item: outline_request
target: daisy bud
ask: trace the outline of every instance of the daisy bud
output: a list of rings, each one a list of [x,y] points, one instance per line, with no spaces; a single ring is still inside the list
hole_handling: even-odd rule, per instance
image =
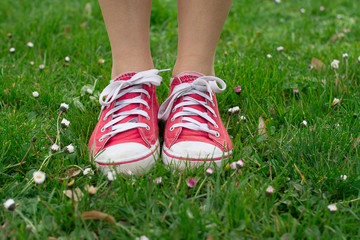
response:
[[[12,33],[8,33],[8,38],[11,39],[12,37]]]
[[[197,181],[195,178],[191,178],[187,179],[187,186],[190,188],[192,188],[196,185]]]
[[[348,58],[348,53],[343,53],[345,54],[342,54],[343,59],[347,60]]]
[[[303,8],[301,8],[300,11],[301,14],[303,14],[307,11]]]
[[[277,3],[281,3],[281,0],[274,0],[276,4]]]
[[[32,92],[32,94],[34,98],[38,98],[39,97],[39,93],[37,91],[33,91],[35,92]]]
[[[70,61],[70,57],[68,56],[66,56],[65,59],[66,62],[69,62]]]
[[[239,94],[240,93],[242,89],[241,90],[241,86],[236,86],[238,87],[234,87],[234,91]]]
[[[332,102],[332,106],[333,106],[337,105],[340,101],[340,99],[336,98],[334,98]]]
[[[300,93],[299,92],[299,90],[297,89],[293,89],[293,92],[296,94]]]
[[[237,168],[237,163],[236,162],[232,162],[230,165],[230,168],[234,170],[238,169]]]
[[[247,118],[244,116],[240,116],[240,120],[241,120],[245,122],[247,122]]]
[[[360,55],[358,58],[358,63],[360,63]]]
[[[45,180],[46,176],[44,172],[39,171],[35,171],[33,174],[33,178],[35,183],[39,185],[40,184],[42,184]]]
[[[65,112],[69,109],[69,105],[65,103],[61,103],[60,107],[60,111]]]
[[[271,54],[267,54],[266,57],[268,58],[272,58],[272,55]]]
[[[340,175],[340,179],[344,181],[346,181],[347,177],[347,175]]]
[[[320,11],[324,11],[325,9],[325,7],[324,6],[320,6]]]
[[[35,45],[31,42],[28,42],[27,45],[28,47],[33,48],[34,46]]]
[[[334,69],[338,69],[339,67],[339,65],[340,61],[335,59],[336,60],[333,60],[332,64],[331,62],[331,67]]]
[[[61,126],[62,128],[66,128],[69,127],[70,123],[71,122],[66,119],[64,117],[61,122]]]
[[[156,178],[152,181],[156,184],[161,184],[162,182],[162,177],[158,177]]]
[[[284,47],[283,46],[279,46],[278,48],[277,46],[277,51],[284,51]]]
[[[140,236],[139,240],[149,240],[149,238],[147,236],[143,235],[144,236]]]
[[[274,192],[274,190],[273,186],[270,185],[266,190],[266,195],[267,197],[271,197]]]
[[[356,119],[358,116],[357,112],[356,114],[355,112],[353,115],[353,119],[354,117]]]
[[[214,170],[212,168],[208,168],[205,173],[206,176],[209,177],[214,173]]]
[[[97,192],[98,188],[93,186],[85,186],[85,190],[91,195],[95,195]]]
[[[301,126],[306,127],[308,123],[306,122],[308,121],[304,120],[301,122]]]
[[[116,172],[114,171],[109,171],[107,174],[107,178],[109,181],[113,181],[116,180]]]
[[[87,174],[92,175],[94,174],[94,173],[92,169],[91,168],[87,168],[83,171],[83,175],[89,175]]]
[[[41,70],[45,68],[45,65],[44,64],[40,64],[39,66],[39,70],[40,68]]]
[[[102,65],[105,61],[106,60],[99,58],[101,59],[98,59],[97,63],[100,65]]]
[[[74,151],[74,147],[71,143],[70,145],[66,146],[64,150],[65,152],[69,153],[73,153]]]
[[[3,204],[6,209],[10,211],[14,211],[16,206],[15,201],[12,199],[8,199],[8,200],[3,203],[5,204]]]
[[[240,111],[240,110],[239,106],[236,106],[232,108],[232,113],[236,113]]]
[[[328,208],[330,212],[336,212],[338,209],[336,205],[337,204],[331,204],[326,207]]]
[[[334,124],[333,127],[333,129],[337,128],[341,125],[337,123],[338,124]]]
[[[14,53],[15,52],[15,48],[11,48],[9,49],[10,53]]]
[[[56,144],[53,144],[51,147],[51,152],[54,153],[58,151],[60,147]]]
[[[30,65],[34,65],[34,61],[30,61]]]
[[[237,168],[239,168],[239,169],[244,167],[244,162],[242,160],[238,160],[236,163]]]
[[[233,108],[229,108],[228,111],[229,116],[231,113],[232,115],[233,109]]]

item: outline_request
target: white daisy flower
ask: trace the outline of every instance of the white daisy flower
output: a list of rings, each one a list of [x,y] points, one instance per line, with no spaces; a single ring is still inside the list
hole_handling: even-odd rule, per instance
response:
[[[358,58],[358,62],[360,62],[360,55]]]
[[[68,153],[73,153],[74,152],[74,148],[73,144],[69,144],[69,145],[65,147],[64,151]]]
[[[107,174],[107,178],[109,181],[113,181],[116,180],[116,172],[114,171],[109,171]]]
[[[236,163],[236,165],[239,169],[240,168],[244,167],[244,162],[242,160],[238,160]]]
[[[33,91],[35,92],[32,92],[32,94],[34,98],[38,98],[39,97],[39,93],[37,91]]]
[[[300,13],[304,14],[306,11],[304,8],[301,8],[300,11]]]
[[[15,48],[11,48],[9,49],[10,53],[14,53],[15,52]]]
[[[284,47],[283,46],[279,46],[278,48],[277,46],[277,51],[284,51]]]
[[[304,120],[301,122],[301,126],[302,124],[305,128],[306,127],[308,123],[306,122],[308,121]]]
[[[324,6],[320,6],[320,11],[324,11],[325,9],[325,7]]]
[[[97,62],[100,66],[101,65],[105,62],[105,60],[101,58],[97,60],[99,61]]]
[[[274,0],[276,4],[277,3],[281,3],[281,0]]]
[[[331,67],[334,69],[338,69],[339,67],[339,65],[340,61],[335,59],[336,60],[333,60],[332,64],[331,62]]]
[[[27,45],[28,47],[33,48],[34,46],[35,45],[31,42],[28,42]]]
[[[340,99],[336,98],[334,98],[332,102],[332,106],[333,106],[337,105],[340,101]]]
[[[156,178],[152,181],[156,184],[161,184],[162,182],[162,177],[158,177]]]
[[[211,176],[214,172],[215,171],[211,168],[208,168],[205,173],[205,174],[207,177]]]
[[[149,240],[149,238],[147,236],[143,235],[141,236],[140,236],[139,240]]]
[[[92,169],[91,168],[87,168],[83,171],[83,175],[89,175],[87,174],[91,175],[94,175],[94,173]]]
[[[4,205],[4,206],[7,210],[11,211],[15,210],[16,205],[14,200],[13,199],[9,199],[5,201],[3,205]]]
[[[61,103],[60,107],[60,111],[65,112],[69,109],[69,105],[65,103]]]
[[[266,57],[268,58],[272,58],[272,55],[271,54],[267,54]]]
[[[86,184],[85,189],[90,195],[95,195],[97,192],[98,188],[93,186],[89,186],[87,185]]]
[[[40,64],[39,67],[39,69],[44,69],[45,67],[45,65],[44,64]]]
[[[230,165],[230,168],[234,170],[238,169],[237,168],[237,163],[236,162],[232,162]]]
[[[66,119],[64,117],[61,122],[61,126],[62,128],[66,128],[69,127],[70,123],[71,122]]]
[[[347,60],[349,56],[348,57],[348,53],[343,53],[345,54],[342,54],[343,59]]]
[[[51,149],[52,153],[53,153],[57,152],[60,148],[57,144],[53,144],[51,147]]]
[[[34,61],[30,61],[30,65],[34,65]]]
[[[337,204],[331,204],[326,207],[328,208],[330,212],[336,212],[338,209],[336,205]]]
[[[240,116],[240,120],[245,121],[247,120],[245,116]]]
[[[35,171],[33,174],[34,182],[37,184],[41,184],[45,181],[46,175],[44,172],[39,171]]]
[[[66,62],[69,62],[70,61],[70,57],[68,56],[66,56],[65,59]]]
[[[270,197],[274,192],[274,187],[270,185],[271,186],[267,186],[269,187],[266,189],[266,196]]]
[[[340,179],[344,181],[348,180],[347,179],[347,175],[340,175]]]

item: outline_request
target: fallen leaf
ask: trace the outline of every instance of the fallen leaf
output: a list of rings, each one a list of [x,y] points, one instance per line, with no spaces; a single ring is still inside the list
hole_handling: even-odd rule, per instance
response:
[[[345,34],[341,32],[341,33],[334,34],[330,39],[330,41],[334,42],[339,39],[345,36]]]
[[[211,233],[207,236],[206,240],[213,240],[213,234]]]
[[[63,192],[65,195],[71,199],[72,199],[77,202],[81,199],[84,195],[81,190],[77,187],[74,191],[72,190],[64,190]]]
[[[48,240],[58,240],[58,238],[52,237],[50,236],[49,235]]]
[[[316,58],[313,57],[311,61],[311,64],[315,69],[319,71],[327,69],[326,68],[326,67],[324,63],[320,60]]]
[[[258,130],[258,134],[261,135],[265,134],[267,135],[266,127],[264,121],[260,115],[259,119]]]
[[[69,36],[70,29],[69,26],[65,26],[64,30],[64,34],[67,39]]]
[[[69,169],[64,173],[60,175],[62,176],[58,178],[58,180],[62,180],[60,181],[75,177],[81,173],[82,171],[80,169],[73,167],[75,168],[71,168]]]
[[[102,219],[110,223],[114,223],[116,222],[113,216],[107,214],[99,211],[93,210],[91,211],[84,212],[81,214],[81,218],[84,220],[100,220]]]

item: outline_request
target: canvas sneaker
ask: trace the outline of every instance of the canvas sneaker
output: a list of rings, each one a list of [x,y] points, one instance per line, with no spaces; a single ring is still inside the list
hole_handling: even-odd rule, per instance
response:
[[[165,165],[173,165],[181,170],[187,167],[194,167],[202,165],[210,165],[214,163],[219,167],[232,153],[232,144],[229,136],[221,120],[218,109],[215,93],[221,93],[226,87],[225,82],[218,77],[210,76],[205,76],[196,72],[183,72],[171,80],[171,84],[168,98],[161,106],[159,111],[158,118],[166,121],[165,128],[164,143],[162,153],[162,158]]]
[[[105,174],[112,170],[124,175],[134,174],[139,175],[151,169],[159,155],[158,124],[158,120],[157,116],[159,107],[156,97],[155,86],[159,86],[163,78],[157,74],[163,70],[154,69],[136,73],[125,73],[110,81],[110,83],[100,94],[99,101],[102,106],[98,121],[89,142],[89,146],[92,158],[97,167],[101,169]]]

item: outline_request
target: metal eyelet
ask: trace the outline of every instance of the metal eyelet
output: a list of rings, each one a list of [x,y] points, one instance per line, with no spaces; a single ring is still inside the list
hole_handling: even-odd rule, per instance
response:
[[[176,118],[171,118],[171,122],[173,122],[175,119]]]
[[[147,125],[146,128],[148,130],[152,129],[150,127],[150,126]]]
[[[216,132],[215,135],[216,137],[220,137],[220,133],[218,132]]]
[[[170,131],[173,131],[174,129],[173,125],[172,127],[169,128]]]
[[[150,117],[146,116],[148,117],[144,117],[148,120],[150,120]]]
[[[216,124],[213,126],[218,129],[220,127]]]
[[[106,121],[107,117],[105,117],[104,116],[103,121]]]
[[[101,142],[105,139],[101,138],[100,137],[99,142]]]
[[[173,108],[172,112],[175,112],[176,110],[177,109]]]
[[[105,128],[101,128],[101,132],[105,132]]]

